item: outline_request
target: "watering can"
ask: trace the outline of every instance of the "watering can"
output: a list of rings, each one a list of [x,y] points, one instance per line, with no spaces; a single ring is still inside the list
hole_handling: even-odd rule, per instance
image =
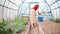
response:
[[[41,21],[43,21],[43,16],[42,15],[38,15],[37,20],[38,18],[39,23]]]

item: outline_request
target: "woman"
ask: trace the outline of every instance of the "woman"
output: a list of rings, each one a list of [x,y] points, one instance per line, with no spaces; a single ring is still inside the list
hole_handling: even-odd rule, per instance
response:
[[[30,11],[30,21],[31,27],[34,27],[34,25],[37,21],[36,20],[36,10],[38,9],[39,5],[35,5]]]

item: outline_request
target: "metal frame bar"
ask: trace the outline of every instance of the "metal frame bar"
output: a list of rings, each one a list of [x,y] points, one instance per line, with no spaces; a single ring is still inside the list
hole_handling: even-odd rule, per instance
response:
[[[9,0],[8,0],[9,2],[17,6],[18,6],[18,5],[14,3]]]
[[[20,6],[24,3],[25,0],[22,1],[23,0],[21,0],[22,2],[18,7],[18,9],[17,15],[18,19],[22,16],[18,15],[22,12],[20,11],[19,10],[20,10]],[[18,22],[20,22],[19,20]]]
[[[0,6],[4,7],[9,9],[18,11],[18,10],[10,8],[6,6],[0,4]]]
[[[48,6],[51,12],[51,7],[50,6],[46,1],[46,0],[43,1],[48,5]]]
[[[51,10],[54,10],[60,8],[60,6],[58,7]]]
[[[5,0],[3,4],[4,5],[0,4],[0,7],[1,5],[3,10],[2,11],[2,19],[4,19],[4,7],[12,10],[18,11],[18,10],[11,8],[10,8],[6,6],[5,5],[6,1],[8,1],[13,4],[17,6],[19,6],[14,3],[8,0]],[[7,15],[6,13],[6,18],[7,16]],[[7,11],[5,12],[7,13]],[[9,6],[9,3],[8,4]]]
[[[7,12],[8,8],[6,8],[6,20],[7,18]],[[8,4],[7,7],[9,4],[8,2]]]
[[[40,2],[29,2],[29,4],[33,4],[38,3]]]
[[[4,5],[0,5],[3,7],[2,10],[3,8],[2,13],[2,19],[4,22],[4,7],[6,0],[5,0],[3,4]]]
[[[53,10],[60,8],[60,6],[58,4],[57,2],[57,4],[59,7],[52,9]],[[57,10],[56,12],[56,17],[57,15]]]
[[[51,8],[49,4],[45,1],[47,0],[43,0],[49,7],[50,11],[48,12],[51,12]],[[51,15],[52,16],[53,16],[52,12]],[[52,17],[51,18],[52,20]]]
[[[25,11],[29,8],[28,6],[25,10],[23,16],[25,13]]]
[[[56,3],[57,1],[58,3],[58,0],[54,2],[50,5],[50,6]]]
[[[19,8],[22,8],[20,7],[24,2],[26,0],[23,0],[19,7],[18,8],[18,9],[17,16],[21,16],[18,14],[21,14],[21,10]],[[20,12],[18,11],[20,10]]]

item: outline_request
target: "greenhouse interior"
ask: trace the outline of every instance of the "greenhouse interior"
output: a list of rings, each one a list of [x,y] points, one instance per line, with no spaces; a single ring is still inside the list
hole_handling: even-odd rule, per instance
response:
[[[60,0],[0,0],[0,34],[60,34]]]

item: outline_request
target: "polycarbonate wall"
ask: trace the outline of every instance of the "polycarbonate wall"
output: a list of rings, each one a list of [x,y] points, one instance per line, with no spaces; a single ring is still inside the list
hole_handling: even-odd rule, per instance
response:
[[[16,17],[17,16],[18,8],[20,4],[20,2],[21,4],[23,0],[17,0],[19,1],[15,0],[0,0],[0,19],[4,19],[2,18],[7,19],[11,19]]]
[[[0,21],[3,17],[4,19],[9,18],[14,18],[18,15],[16,14],[23,14],[24,12],[24,15],[29,15],[29,3],[32,2],[39,2],[40,7],[39,10],[40,11],[51,11],[53,16],[54,16],[54,18],[60,18],[60,0],[0,0]],[[57,16],[58,17],[56,17],[56,16]]]
[[[29,0],[25,0],[21,6],[24,6],[24,8],[23,7],[20,7],[20,10],[21,12],[20,12],[22,15],[26,15],[26,11],[28,14],[29,15],[29,11],[30,9],[29,8],[30,3],[32,3],[33,2],[34,3],[34,2],[38,2],[39,3],[39,10],[40,12],[50,12],[51,11],[52,13],[51,14],[48,13],[48,14],[44,14],[44,19],[50,19],[50,18],[60,18],[60,14],[59,13],[60,13],[60,10],[59,9],[60,9],[60,6],[59,6],[60,4],[59,3],[60,1],[59,0],[31,0],[29,1]],[[27,9],[26,7],[28,7]],[[23,9],[22,11],[21,9]],[[27,6],[26,6],[27,5]],[[26,10],[25,9],[26,9]],[[24,11],[25,10],[25,11]],[[28,11],[27,11],[28,10]]]

